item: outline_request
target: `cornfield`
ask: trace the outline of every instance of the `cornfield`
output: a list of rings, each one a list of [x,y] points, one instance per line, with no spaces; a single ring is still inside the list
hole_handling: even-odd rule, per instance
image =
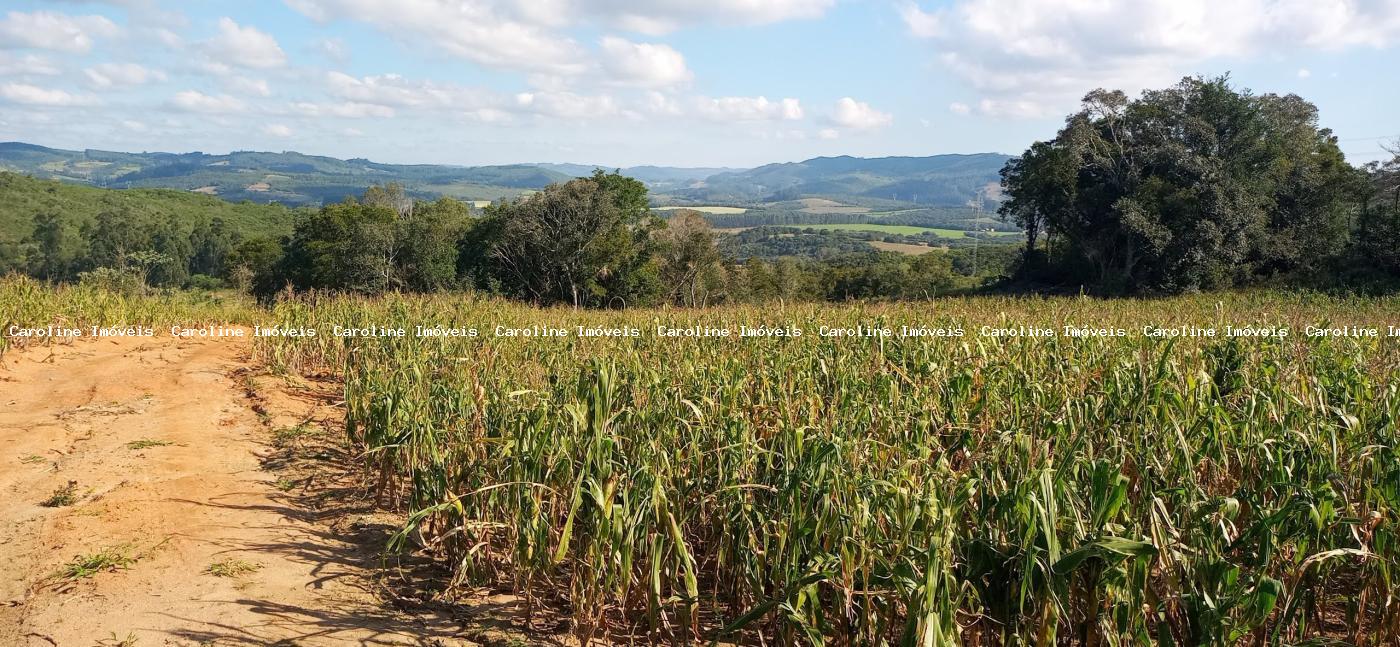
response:
[[[344,380],[346,437],[359,451],[375,496],[406,514],[392,549],[427,553],[451,569],[454,585],[512,589],[532,609],[566,613],[580,642],[885,645],[1387,645],[1400,641],[1396,570],[1400,563],[1400,338],[1306,337],[1304,326],[1329,324],[1399,325],[1400,300],[1250,293],[1149,300],[969,297],[912,305],[817,305],[611,312],[544,310],[473,297],[305,297],[262,310],[223,313],[242,322],[318,329],[317,338],[259,338],[257,353],[278,371],[330,371]],[[91,307],[73,314],[13,282],[0,285],[1,318],[93,317]],[[1153,338],[1140,334],[1144,326],[1287,326],[1285,338]],[[1062,329],[1065,325],[1123,328],[1127,337],[984,337],[981,327]],[[656,329],[729,328],[799,326],[802,337],[661,337]],[[334,327],[405,327],[407,337],[339,338],[327,333]],[[493,330],[547,325],[569,330],[566,337],[503,337]],[[477,337],[416,337],[418,324],[479,328]],[[891,327],[895,336],[828,338],[820,328]],[[965,330],[962,337],[900,337],[903,326]],[[637,329],[640,336],[581,337],[575,327]]]
[[[360,448],[377,495],[410,513],[394,547],[425,550],[452,568],[458,583],[509,587],[535,607],[564,609],[580,641],[970,645],[1394,644],[1400,637],[1395,578],[1400,497],[1400,345],[1395,338],[1309,338],[1301,332],[1310,323],[1394,323],[1396,300],[1338,299],[1269,293],[1147,301],[969,298],[912,306],[807,306],[614,313],[546,311],[468,298],[317,299],[280,304],[272,317],[285,326],[408,327],[405,338],[275,340],[263,348],[271,361],[293,368],[328,367],[344,376],[347,437]],[[1290,326],[1287,338],[1150,338],[1138,333],[1147,325]],[[1120,338],[981,337],[981,326],[1061,328],[1088,324],[1129,330]],[[737,327],[798,325],[805,334],[794,338],[659,337],[656,328]],[[964,328],[962,338],[824,338],[820,328]],[[481,327],[478,338],[419,339],[411,331],[421,323]],[[546,324],[571,330],[564,338],[495,337],[493,328]],[[637,328],[640,337],[579,337],[574,327]]]

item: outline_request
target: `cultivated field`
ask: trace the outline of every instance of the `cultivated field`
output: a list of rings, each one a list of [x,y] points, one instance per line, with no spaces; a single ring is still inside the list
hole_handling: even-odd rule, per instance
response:
[[[731,215],[742,214],[748,211],[746,208],[739,207],[717,206],[667,206],[663,207],[657,207],[652,210],[656,211],[660,211],[664,212],[682,209],[687,209],[704,213],[718,215]]]
[[[843,224],[793,225],[788,227],[804,229],[809,228],[820,230],[846,231],[895,234],[897,235],[916,236],[930,233],[938,237],[951,239],[964,238],[971,232],[953,229],[925,227],[909,225],[893,225],[866,223],[849,223]],[[1013,232],[990,232],[989,235],[1004,237],[1020,236],[1021,234]]]
[[[1111,301],[1071,298],[964,298],[913,305],[817,305],[611,312],[544,310],[469,297],[303,298],[262,310],[238,301],[194,303],[189,297],[126,299],[85,289],[53,290],[13,279],[0,286],[0,319],[24,324],[227,321],[321,334],[256,339],[257,358],[278,373],[325,375],[343,384],[344,430],[373,499],[403,514],[391,548],[430,555],[452,573],[447,588],[483,584],[520,595],[528,615],[567,615],[567,631],[576,641],[976,645],[1317,644],[1332,640],[1379,646],[1400,639],[1394,572],[1400,564],[1400,338],[1307,337],[1307,326],[1400,326],[1400,300],[1327,298],[1270,293]],[[416,326],[478,330],[477,336],[414,336]],[[1144,331],[1144,326],[1185,327],[1175,337]],[[768,335],[739,338],[741,325]]]

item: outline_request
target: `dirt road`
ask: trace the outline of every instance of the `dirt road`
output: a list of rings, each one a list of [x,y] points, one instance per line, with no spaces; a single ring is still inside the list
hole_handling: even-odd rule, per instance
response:
[[[436,613],[393,610],[375,593],[374,546],[382,546],[384,527],[324,503],[337,498],[333,490],[292,479],[269,465],[287,457],[278,444],[295,443],[299,424],[324,413],[329,404],[264,375],[257,381],[278,392],[257,408],[248,394],[248,341],[154,339],[83,340],[70,345],[8,353],[0,367],[0,645],[123,645],[461,645],[459,628]]]

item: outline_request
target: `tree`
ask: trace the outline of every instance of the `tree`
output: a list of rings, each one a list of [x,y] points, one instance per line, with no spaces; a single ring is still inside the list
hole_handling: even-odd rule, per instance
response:
[[[1003,169],[1003,185],[1008,196],[1001,215],[1038,234],[1041,228],[1057,241],[1060,269],[1080,282],[1108,292],[1177,292],[1247,283],[1275,274],[1309,271],[1318,260],[1335,255],[1345,246],[1350,195],[1357,174],[1346,164],[1331,132],[1318,127],[1316,107],[1295,96],[1257,95],[1234,90],[1225,78],[1187,78],[1171,88],[1147,92],[1131,101],[1123,93],[1097,90],[1086,95],[1081,111],[1070,116],[1054,140],[1036,144]],[[1028,242],[1026,261],[1034,261],[1034,237]]]
[[[72,277],[74,266],[74,260],[77,256],[73,236],[59,215],[53,211],[43,211],[34,216],[32,233],[24,242],[31,251],[26,255],[30,261],[29,273],[37,278],[54,281],[64,281]]]
[[[161,261],[146,268],[147,283],[154,285],[169,287],[183,286],[188,280],[190,263],[194,253],[189,235],[182,231],[177,216],[171,215],[162,223],[153,228],[150,241],[149,251],[153,252]]]
[[[82,227],[82,236],[86,243],[87,253],[82,264],[87,270],[105,267],[120,270],[128,267],[128,256],[137,251],[151,248],[150,233],[146,228],[135,224],[136,218],[128,207],[123,206],[102,210],[93,220]]]
[[[1062,221],[1073,204],[1076,187],[1074,175],[1077,170],[1068,148],[1055,146],[1045,142],[1035,142],[1025,154],[1008,162],[1001,172],[1002,182],[1008,196],[998,209],[1003,219],[1018,225],[1026,233],[1026,244],[1022,268],[1028,271],[1041,266],[1041,260],[1036,251],[1037,240],[1049,221]]]
[[[282,287],[276,270],[283,257],[283,246],[275,239],[263,237],[242,241],[225,257],[226,277],[242,291],[265,295],[270,295]]]
[[[712,278],[712,269],[719,263],[719,253],[715,246],[714,234],[709,224],[700,212],[686,209],[676,211],[667,222],[665,228],[656,233],[662,285],[669,291],[668,300],[674,304],[690,306],[705,305],[708,301],[707,279]]]
[[[1362,194],[1359,230],[1358,250],[1363,261],[1395,276],[1400,276],[1400,152],[1394,158],[1384,163],[1377,162],[1369,164],[1365,170],[1368,181]]]
[[[458,245],[470,223],[471,217],[467,205],[449,197],[414,207],[408,216],[402,216],[398,257],[402,275],[401,283],[408,289],[423,292],[444,290],[454,286],[457,282]]]
[[[388,208],[364,205],[349,197],[343,202],[326,206],[298,220],[281,262],[279,273],[282,279],[298,289],[326,289],[365,292],[379,292],[395,287],[395,262],[398,249],[396,238],[397,214]]]
[[[237,235],[230,230],[222,218],[216,217],[211,219],[201,219],[194,226],[189,238],[192,255],[190,259],[188,270],[190,274],[212,276],[227,276],[226,259],[239,242]]]
[[[492,234],[486,251],[492,278],[511,294],[541,304],[567,303],[576,306],[632,305],[644,302],[658,291],[650,235],[656,224],[646,205],[646,187],[634,179],[598,172],[593,176],[551,186],[514,202],[500,202],[489,207],[483,231]]]
[[[364,205],[389,209],[395,213],[401,218],[406,218],[412,214],[416,204],[414,200],[406,194],[403,185],[397,182],[391,182],[384,185],[374,185],[367,188],[360,201]]]

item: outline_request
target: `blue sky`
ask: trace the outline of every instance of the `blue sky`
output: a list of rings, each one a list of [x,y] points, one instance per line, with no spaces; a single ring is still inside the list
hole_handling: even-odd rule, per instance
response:
[[[573,162],[610,165],[747,166],[827,155],[923,155],[993,151],[1015,154],[1037,139],[1050,138],[1084,93],[1098,86],[1136,91],[1169,84],[1185,75],[1230,73],[1237,85],[1262,93],[1297,93],[1319,105],[1322,125],[1334,129],[1353,163],[1388,157],[1381,146],[1399,138],[1400,0],[649,0],[303,0],[269,1],[159,0],[6,0],[0,11],[0,138],[60,147],[142,151],[286,150],[405,163],[487,164],[521,162]]]

